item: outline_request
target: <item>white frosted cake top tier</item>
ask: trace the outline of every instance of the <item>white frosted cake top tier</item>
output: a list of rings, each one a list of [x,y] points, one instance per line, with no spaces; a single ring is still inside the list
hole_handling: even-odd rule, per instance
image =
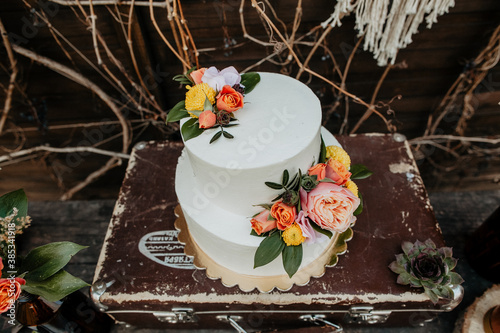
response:
[[[255,209],[252,205],[270,201],[277,193],[264,185],[266,181],[280,182],[282,171],[287,168],[292,174],[300,168],[306,171],[318,158],[320,147],[321,105],[317,97],[304,83],[283,75],[270,73],[260,73],[261,79],[253,91],[246,95],[244,107],[234,113],[239,125],[227,128],[227,131],[233,135],[235,139],[220,138],[210,145],[210,140],[219,129],[207,129],[199,136],[184,143],[199,187],[198,197],[193,199],[192,205],[199,206],[200,202],[210,202],[235,213],[253,215]],[[181,125],[187,120],[183,119]]]

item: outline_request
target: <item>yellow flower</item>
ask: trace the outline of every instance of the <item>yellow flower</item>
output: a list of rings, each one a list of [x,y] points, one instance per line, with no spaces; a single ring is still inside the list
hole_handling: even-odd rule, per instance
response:
[[[358,192],[358,186],[352,181],[350,180],[346,182],[346,188],[352,192],[356,197],[359,197]]]
[[[287,246],[294,246],[299,245],[306,240],[302,233],[300,226],[295,223],[294,223],[282,233],[283,240],[284,240]]]
[[[215,102],[216,91],[212,88],[206,83],[201,83],[191,87],[187,85],[188,91],[186,94],[185,105],[186,110],[190,111],[197,110],[203,111],[204,103],[207,97],[213,106]]]
[[[327,159],[331,158],[340,162],[345,165],[345,166],[348,170],[350,168],[351,160],[349,156],[345,150],[340,147],[331,145],[333,146],[327,146],[326,149],[326,155]]]

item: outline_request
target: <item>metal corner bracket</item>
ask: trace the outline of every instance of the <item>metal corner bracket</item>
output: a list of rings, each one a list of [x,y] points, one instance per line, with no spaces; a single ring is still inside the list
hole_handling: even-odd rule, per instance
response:
[[[108,282],[106,282],[102,280],[97,280],[90,288],[90,296],[92,300],[99,310],[99,311],[104,312],[108,309],[108,306],[102,304],[101,299],[102,295],[106,292],[107,288],[111,286],[115,281],[116,280],[112,280]]]

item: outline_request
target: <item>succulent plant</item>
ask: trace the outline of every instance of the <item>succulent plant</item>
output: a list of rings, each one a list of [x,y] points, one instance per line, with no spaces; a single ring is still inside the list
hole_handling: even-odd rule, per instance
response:
[[[398,274],[397,283],[414,287],[422,287],[435,305],[440,298],[452,299],[455,296],[451,285],[458,285],[462,283],[463,279],[458,273],[452,272],[457,263],[457,259],[452,257],[452,248],[448,247],[443,247],[438,249],[433,241],[429,239],[424,242],[417,240],[414,244],[405,240],[402,244],[403,253],[396,255],[396,261],[392,262],[389,267],[392,271]]]
[[[308,176],[310,175],[303,175],[301,181],[301,186],[305,191],[309,192],[315,188],[319,183],[319,182],[316,175]]]

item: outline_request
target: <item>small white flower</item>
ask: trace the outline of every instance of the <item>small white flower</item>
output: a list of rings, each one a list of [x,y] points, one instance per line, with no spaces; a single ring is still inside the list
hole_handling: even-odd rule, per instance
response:
[[[223,69],[223,70],[219,71],[216,67],[212,66],[206,70],[202,78],[202,82],[206,83],[212,88],[218,91],[222,90],[223,86],[228,85],[232,87],[236,84],[239,84],[241,80],[241,77],[237,70],[232,66]]]

